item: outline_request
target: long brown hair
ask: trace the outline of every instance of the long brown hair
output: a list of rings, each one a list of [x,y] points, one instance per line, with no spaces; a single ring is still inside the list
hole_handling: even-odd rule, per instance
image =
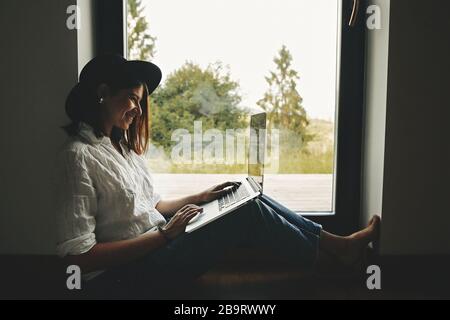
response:
[[[142,113],[140,117],[135,117],[133,121],[127,130],[113,127],[111,134],[111,140],[117,143],[122,139],[129,150],[133,150],[136,154],[141,155],[147,150],[149,139],[149,99],[148,88],[145,82],[138,80],[122,79],[118,79],[105,84],[110,88],[112,96],[117,94],[120,90],[138,88],[141,84],[144,88],[144,92],[141,103]],[[67,98],[65,106],[67,114],[71,120],[70,124],[60,127],[70,136],[78,135],[80,122],[84,122],[92,126],[97,137],[106,136],[101,130],[99,125],[100,117],[100,110],[96,89],[79,83],[71,90]]]

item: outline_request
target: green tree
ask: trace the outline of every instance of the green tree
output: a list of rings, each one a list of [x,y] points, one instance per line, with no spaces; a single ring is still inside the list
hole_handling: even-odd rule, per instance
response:
[[[202,121],[202,130],[217,129],[223,132],[227,129],[238,129],[247,127],[247,110],[239,107],[241,100],[239,93],[239,84],[231,79],[229,72],[223,72],[223,67],[221,63],[210,65],[205,69],[191,62],[186,62],[184,65],[169,75],[162,86],[151,95],[152,102],[151,106],[152,142],[169,150],[172,144],[171,137],[173,130],[180,129],[186,129],[193,133],[194,121]]]
[[[276,71],[271,71],[269,76],[265,78],[269,88],[262,99],[257,102],[260,107],[267,112],[269,127],[291,132],[297,135],[300,135],[304,143],[312,137],[307,135],[306,130],[309,123],[306,112],[302,105],[302,98],[297,89],[297,82],[300,78],[297,71],[292,69],[292,56],[284,44],[273,61],[276,65]]]
[[[143,13],[144,8],[141,0],[127,0],[128,12],[127,18],[128,38],[128,58],[147,61],[154,57],[155,53],[155,45],[156,37],[151,36],[148,31],[149,26],[145,16]]]

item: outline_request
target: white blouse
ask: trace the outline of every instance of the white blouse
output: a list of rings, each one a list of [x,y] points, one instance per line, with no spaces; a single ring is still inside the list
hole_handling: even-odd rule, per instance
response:
[[[92,127],[86,123],[82,122],[78,136],[70,137],[58,154],[56,163],[54,180],[56,188],[57,202],[57,225],[58,235],[57,252],[59,256],[83,254],[88,251],[98,242],[109,242],[134,238],[150,230],[155,230],[158,225],[162,226],[167,222],[162,215],[155,207],[161,198],[154,190],[153,181],[145,162],[145,156],[136,154],[133,150],[128,151],[126,146],[121,142],[121,146],[124,157],[115,149],[109,137],[96,138]]]

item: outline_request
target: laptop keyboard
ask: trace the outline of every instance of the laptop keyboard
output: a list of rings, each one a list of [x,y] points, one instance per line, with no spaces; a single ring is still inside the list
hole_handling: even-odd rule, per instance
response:
[[[219,205],[219,209],[220,211],[236,203],[249,196],[249,194],[246,188],[241,184],[239,187],[234,189],[218,199]]]

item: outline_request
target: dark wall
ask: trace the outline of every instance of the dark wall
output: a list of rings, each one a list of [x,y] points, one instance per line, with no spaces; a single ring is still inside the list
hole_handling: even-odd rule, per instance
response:
[[[65,97],[70,89],[77,81],[77,39],[76,30],[70,30],[66,27],[67,7],[77,2],[74,0],[1,0],[0,5],[0,38],[2,43],[0,53],[1,68],[0,87],[0,144],[2,149],[0,171],[0,254],[10,253],[19,254],[46,254],[54,252],[55,242],[55,222],[50,178],[55,154],[57,149],[65,139],[65,135],[58,127],[66,123],[64,108]]]
[[[391,4],[387,110],[386,125],[385,167],[384,178],[382,247],[385,254],[450,254],[450,123],[450,0],[393,0]]]

